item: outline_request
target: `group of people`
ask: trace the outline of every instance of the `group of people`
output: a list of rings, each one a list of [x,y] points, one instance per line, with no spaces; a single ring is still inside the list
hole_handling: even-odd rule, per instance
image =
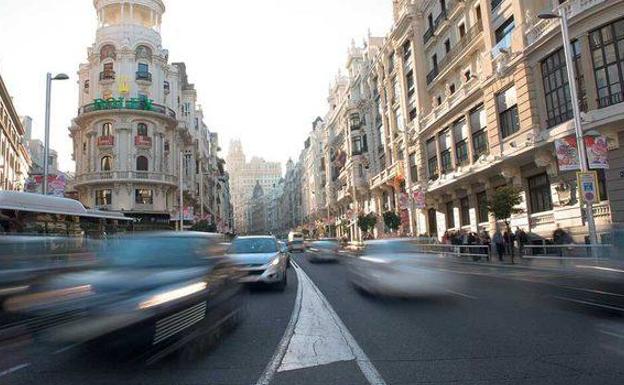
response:
[[[506,228],[503,232],[499,226],[491,238],[487,231],[483,230],[479,232],[459,231],[446,231],[442,238],[442,243],[460,246],[463,245],[471,246],[480,245],[484,247],[459,247],[460,254],[470,254],[474,257],[478,258],[481,253],[489,256],[494,250],[500,261],[503,261],[503,256],[508,253],[511,257],[511,262],[514,263],[515,247],[517,247],[519,254],[523,253],[524,246],[528,241],[528,234],[522,229],[517,227],[515,233]]]

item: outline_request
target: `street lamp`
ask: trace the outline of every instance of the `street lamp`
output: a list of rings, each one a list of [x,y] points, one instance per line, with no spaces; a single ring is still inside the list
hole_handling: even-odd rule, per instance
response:
[[[45,122],[44,152],[44,162],[43,166],[44,170],[43,181],[43,186],[42,191],[43,195],[47,195],[48,191],[48,183],[49,153],[50,119],[51,93],[51,86],[53,80],[65,80],[69,79],[68,75],[61,73],[53,77],[51,73],[47,73],[46,82],[46,99]]]
[[[546,20],[556,19],[560,19],[560,24],[564,49],[569,87],[573,114],[573,118],[580,161],[581,172],[589,172],[589,167],[587,161],[585,144],[583,136],[581,117],[578,101],[578,95],[574,64],[570,44],[568,24],[568,17],[565,5],[557,7],[556,12],[546,12],[538,14],[538,18]],[[590,245],[597,244],[596,230],[592,204],[591,202],[586,202],[586,207]],[[592,255],[595,256],[595,250],[591,248]]]

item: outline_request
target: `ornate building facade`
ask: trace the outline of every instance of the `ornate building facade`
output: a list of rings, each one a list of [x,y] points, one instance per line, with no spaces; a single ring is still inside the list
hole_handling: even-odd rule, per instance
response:
[[[169,63],[167,50],[162,47],[160,28],[165,8],[162,0],[94,0],[99,22],[95,42],[88,50],[88,61],[79,68],[79,111],[70,128],[76,171],[75,187],[82,202],[87,206],[124,212],[148,223],[168,224],[171,218],[177,219],[179,210],[184,209],[185,221],[194,221],[201,212],[210,220],[216,222],[222,219],[217,210],[217,186],[227,181],[223,166],[219,167],[217,136],[210,133],[203,121],[203,112],[197,101],[197,92],[193,84],[189,83],[185,63]],[[180,208],[178,202],[180,176],[185,200],[185,207]]]
[[[511,224],[548,239],[557,225],[567,228],[575,239],[582,241],[587,234],[586,209],[580,202],[574,172],[558,168],[554,142],[573,135],[572,102],[578,102],[582,112],[582,126],[585,136],[607,138],[609,169],[598,168],[599,201],[592,207],[599,234],[605,238],[613,227],[624,223],[621,168],[623,156],[624,84],[624,1],[492,0],[393,0],[394,25],[384,38],[369,37],[362,48],[353,44],[349,51],[346,74],[338,76],[330,92],[328,112],[324,118],[327,220],[355,240],[361,236],[356,226],[357,214],[375,212],[379,219],[375,234],[380,237],[386,232],[381,217],[385,211],[394,211],[402,217],[402,233],[425,234],[441,237],[445,231],[464,231],[493,230],[497,224],[487,208],[488,197],[500,186],[515,185],[522,191],[521,212],[511,217]],[[558,19],[537,19],[539,12],[563,7],[568,14],[573,55],[580,100],[571,101]],[[312,205],[304,205],[306,219],[313,210]]]
[[[0,190],[9,190],[20,191],[24,190],[25,183],[31,163],[31,159],[25,146],[25,131],[20,118],[16,111],[11,97],[1,76],[0,77]]]

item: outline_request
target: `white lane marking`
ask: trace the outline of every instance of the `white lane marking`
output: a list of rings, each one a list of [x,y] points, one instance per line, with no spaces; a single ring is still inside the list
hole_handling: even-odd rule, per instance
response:
[[[287,351],[277,371],[282,372],[318,366],[343,361],[350,361],[356,358],[344,336],[342,331],[335,321],[333,316],[315,290],[311,281],[298,272],[298,283],[303,287],[303,292],[301,308],[292,338],[289,343]]]
[[[53,352],[54,355],[60,354],[76,347],[81,344],[77,343],[59,349]]]
[[[624,335],[618,334],[616,333],[603,330],[599,330],[599,332],[604,334],[607,335],[618,338],[623,339],[624,339]]]
[[[475,300],[479,299],[477,297],[473,296],[458,292],[451,290],[446,290],[448,293],[463,297]]]
[[[268,385],[274,376],[286,352],[289,343],[293,335],[301,307],[303,288],[299,281],[298,284],[295,302],[290,320],[287,326],[280,342],[272,358],[266,367],[264,371],[256,383],[256,385]],[[294,269],[298,270],[298,265],[291,258],[290,262]],[[299,280],[299,274],[297,274],[298,278]]]
[[[552,296],[557,299],[558,299],[572,302],[580,304],[588,305],[602,308],[606,309],[619,311],[624,312],[624,308],[617,307],[615,306],[598,303],[589,301],[579,300],[567,297],[556,296]]]
[[[340,330],[343,337],[346,341],[352,353],[355,357],[356,362],[365,377],[371,385],[387,385],[371,361],[359,345],[346,326],[339,317],[323,294],[302,269],[296,266],[296,271],[299,279],[307,282],[324,305],[324,309],[333,319],[333,320]]]
[[[592,269],[604,271],[615,272],[624,273],[624,270],[617,269],[613,268],[603,267],[598,266],[582,265],[575,265],[575,267],[585,269]]]
[[[22,369],[29,367],[32,364],[28,363],[24,363],[24,364],[19,365],[11,368],[4,371],[0,372],[0,377],[10,374]]]

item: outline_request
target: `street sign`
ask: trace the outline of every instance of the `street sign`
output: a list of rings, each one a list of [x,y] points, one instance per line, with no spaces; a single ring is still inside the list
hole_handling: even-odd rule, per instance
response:
[[[594,170],[589,172],[581,172],[577,173],[578,186],[582,199],[586,203],[593,203],[598,200],[598,189],[597,174]]]

